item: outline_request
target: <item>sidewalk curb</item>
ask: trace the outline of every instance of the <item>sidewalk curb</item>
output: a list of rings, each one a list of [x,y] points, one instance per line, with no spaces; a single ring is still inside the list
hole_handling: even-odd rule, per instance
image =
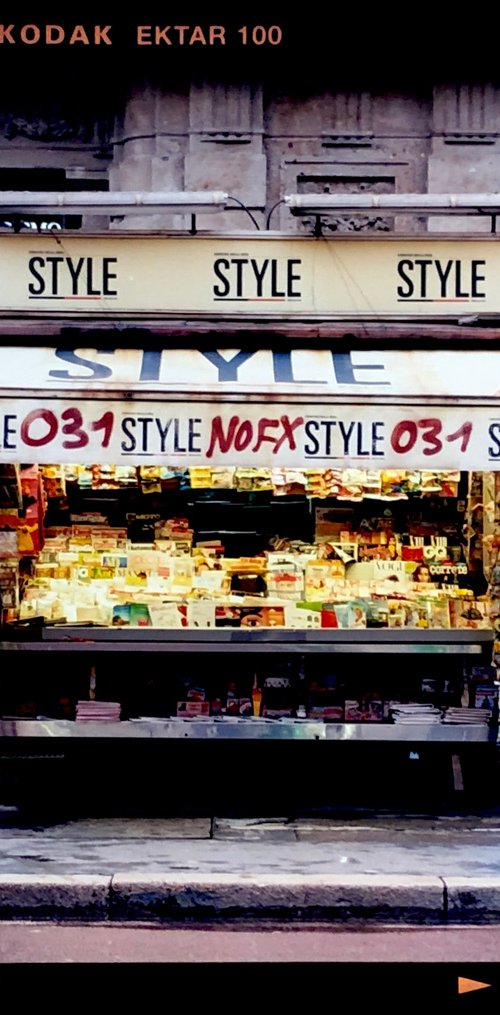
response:
[[[450,922],[458,922],[467,923],[480,921],[485,923],[500,922],[500,877],[477,876],[473,878],[468,878],[455,876],[444,879],[447,896],[447,909]]]
[[[223,874],[198,875],[189,879],[178,875],[160,875],[149,877],[128,874],[113,876],[111,888],[111,910],[113,919],[199,919],[212,920],[253,919],[298,921],[325,920],[346,922],[352,920],[376,920],[382,922],[423,922],[442,923],[444,915],[443,900],[443,885],[438,877],[388,877],[384,875],[336,876],[320,875],[260,875],[256,876]]]
[[[58,875],[18,875],[0,874],[0,918],[4,920],[15,919],[81,919],[104,920],[109,919],[109,897],[111,880],[109,876],[79,875],[70,876]]]
[[[257,921],[315,922],[446,925],[500,922],[500,877],[443,877],[368,875],[349,876],[307,875],[267,875],[201,874],[188,876],[168,872],[151,876],[118,873],[112,876],[0,875],[0,920],[51,920],[103,922],[213,922]]]

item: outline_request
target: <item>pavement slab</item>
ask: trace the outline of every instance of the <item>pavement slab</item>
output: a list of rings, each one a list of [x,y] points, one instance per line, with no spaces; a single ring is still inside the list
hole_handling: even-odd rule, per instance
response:
[[[74,820],[59,824],[32,828],[28,831],[41,834],[48,839],[68,841],[94,841],[97,837],[100,841],[159,840],[167,840],[210,839],[212,832],[212,822],[210,818],[170,818],[166,819],[156,818],[125,819],[117,818],[101,818],[93,820]],[[14,834],[26,834],[26,828],[18,827],[11,827],[10,832]],[[0,829],[0,841],[3,834]]]

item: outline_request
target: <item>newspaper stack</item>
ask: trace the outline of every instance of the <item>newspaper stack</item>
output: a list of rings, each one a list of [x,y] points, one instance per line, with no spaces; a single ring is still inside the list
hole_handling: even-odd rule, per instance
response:
[[[76,722],[116,722],[120,721],[121,705],[117,702],[111,702],[92,700],[86,700],[82,701],[78,701],[76,707]]]
[[[401,704],[397,703],[390,709],[394,723],[399,724],[423,724],[427,725],[432,724],[440,724],[442,721],[442,715],[441,711],[430,704],[415,703]]]
[[[483,725],[488,724],[492,714],[491,710],[485,709],[465,708],[451,707],[445,710],[444,721],[445,724],[452,724]]]

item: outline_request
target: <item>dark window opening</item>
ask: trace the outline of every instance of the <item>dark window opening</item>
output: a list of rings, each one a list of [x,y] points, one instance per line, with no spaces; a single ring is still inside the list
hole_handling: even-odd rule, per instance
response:
[[[84,178],[68,177],[64,168],[0,168],[0,191],[64,192],[87,191],[109,191],[109,184],[107,178]],[[12,229],[16,232],[27,230],[41,232],[53,230],[77,230],[82,228],[82,215],[64,214],[60,215],[45,213],[37,214],[27,213],[22,215],[16,214],[0,219],[0,229]]]

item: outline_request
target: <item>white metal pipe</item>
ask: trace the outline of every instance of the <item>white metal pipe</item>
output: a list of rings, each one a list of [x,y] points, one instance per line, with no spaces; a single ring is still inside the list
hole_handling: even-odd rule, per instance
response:
[[[500,214],[500,193],[438,194],[418,193],[382,194],[352,193],[354,194],[292,194],[284,197],[284,202],[294,215],[317,214],[326,214],[330,212],[355,214],[370,211],[378,211],[387,213],[421,215],[489,215]]]
[[[152,192],[96,192],[92,191],[64,192],[0,191],[0,213],[7,214],[47,213],[52,214],[77,214],[90,213],[106,215],[157,214],[162,212],[169,213],[199,213],[205,211],[225,210],[229,194],[218,191]]]

